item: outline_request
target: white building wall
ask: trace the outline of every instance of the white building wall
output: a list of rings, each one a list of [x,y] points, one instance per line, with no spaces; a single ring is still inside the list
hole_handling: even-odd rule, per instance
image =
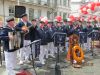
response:
[[[47,9],[45,9],[41,11],[41,15],[47,17]]]
[[[38,10],[35,9],[34,12],[35,15],[34,16],[36,19],[38,17],[38,13],[37,15],[38,11]]]
[[[3,15],[3,4],[0,0],[0,16]]]
[[[43,2],[47,2],[47,0],[40,0]]]
[[[79,11],[78,11],[80,8],[80,4],[72,4],[71,7],[71,15],[74,15],[75,17],[79,16]]]
[[[37,3],[38,0],[34,0],[34,3]]]
[[[50,15],[52,19],[53,17],[53,15],[51,15],[55,13],[52,13],[52,9],[52,8],[47,7],[43,6],[32,5],[30,4],[24,3],[20,3],[21,6],[25,6],[26,8],[26,12],[29,16],[29,10],[30,8],[34,9],[34,18],[38,18],[38,10],[41,10],[41,16],[47,16],[47,11],[50,11],[51,13]],[[58,16],[59,14],[59,12],[61,12],[61,16],[63,16],[63,13],[67,13],[68,11],[67,7],[68,9],[68,7],[63,6],[63,0],[61,0],[61,1],[62,2],[60,6],[60,0],[56,2],[59,2],[57,4],[59,5],[55,8],[54,9],[58,9],[53,11],[53,12],[56,11]],[[9,15],[9,6],[13,6],[17,5],[17,2],[12,2],[9,0],[10,1],[6,0],[5,1],[5,20]],[[1,0],[0,1],[0,16],[4,16],[3,9],[3,2],[2,4]],[[54,3],[54,0],[50,0],[51,5],[55,4]],[[38,1],[39,0],[34,0],[34,3],[37,3]],[[40,1],[47,2],[47,0],[46,0],[42,0]],[[26,1],[29,2],[28,0]],[[52,4],[52,2],[53,2],[53,3]]]
[[[70,13],[70,7],[69,9],[70,5],[69,8],[67,2],[68,3],[66,0],[66,6],[63,5],[63,0],[58,0],[58,4],[57,8],[58,14],[59,16],[61,12],[61,16],[63,17],[63,14],[66,13],[66,19],[68,16],[69,11]]]
[[[82,0],[71,0],[71,11],[70,15],[74,15],[76,17],[80,15],[79,11],[78,10],[80,9],[81,3]]]
[[[8,11],[9,5],[14,5],[8,2],[5,2],[4,7],[3,9],[3,4],[0,0],[1,5],[0,3],[0,15],[3,20],[7,18],[9,15],[9,9]],[[6,18],[3,17],[4,15],[5,17]],[[4,8],[4,12],[3,10]]]

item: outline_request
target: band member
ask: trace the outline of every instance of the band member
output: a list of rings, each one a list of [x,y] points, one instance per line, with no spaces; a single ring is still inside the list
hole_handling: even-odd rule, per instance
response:
[[[48,21],[44,21],[44,30],[46,34],[46,43],[47,41],[46,48],[45,55],[46,59],[47,59],[49,55],[48,52],[49,54],[48,47],[48,39],[49,33],[48,35],[49,30],[47,29],[49,29],[47,25],[48,23]]]
[[[42,20],[40,23],[40,28],[38,30],[39,35],[39,39],[41,39],[41,41],[40,52],[39,59],[42,65],[43,64],[44,66],[45,62],[44,55],[45,57],[47,50],[47,32],[44,26],[45,26],[45,24]]]
[[[0,35],[4,34],[3,33],[2,30],[3,32],[3,23],[1,18],[0,23]],[[1,38],[0,40],[0,48],[1,46]]]
[[[83,42],[84,40],[84,45],[83,45],[85,50],[89,49],[88,48],[87,41],[88,43],[88,37],[86,25],[83,24],[83,27],[82,32],[84,32],[84,38]]]
[[[52,37],[54,33],[54,29],[52,21],[49,21],[47,25],[48,27],[48,39],[47,37],[48,45],[48,54],[50,51],[50,56],[54,58],[55,56],[54,57],[54,52],[55,48],[54,50],[53,38]]]
[[[67,52],[68,50],[68,43],[69,37],[68,36],[69,28],[68,21],[69,20],[65,19],[63,21],[63,32],[67,34],[65,47],[66,49]]]
[[[91,33],[93,28],[92,27],[91,22],[87,22],[87,30],[88,38],[87,42],[88,46],[88,50],[92,49],[91,48]]]
[[[99,28],[96,22],[95,22],[93,26],[93,30],[99,30]]]
[[[78,21],[76,25],[75,26],[75,30],[77,35],[79,35],[79,31],[80,33],[83,29],[83,27],[81,21]]]
[[[31,42],[32,42],[39,39],[38,29],[39,27],[38,28],[36,19],[32,19],[31,24],[32,22],[32,25],[29,29],[29,34],[31,37],[30,38]],[[35,47],[33,47],[33,54],[34,52],[33,56],[36,57],[37,57],[37,51],[35,51]]]
[[[62,21],[61,23],[61,21],[57,21],[56,26],[56,31],[54,32],[59,32],[63,33]],[[63,47],[60,47],[60,52],[63,52]],[[57,48],[56,46],[55,53],[57,53]]]
[[[3,31],[3,22],[1,18],[0,19],[0,37],[1,35],[2,37]],[[0,67],[2,64],[2,57],[1,52],[1,48],[3,44],[2,43],[1,37],[0,38],[0,59],[1,63]]]
[[[56,22],[53,22],[49,24],[53,24],[51,25],[51,29],[52,29],[51,35],[52,34],[52,40],[54,42],[54,38],[53,35],[57,30]],[[57,53],[57,47],[56,46],[54,46],[54,43],[52,43],[52,49],[54,53],[53,54]],[[52,56],[52,54],[49,55],[54,58],[55,56]],[[49,27],[49,26],[48,26]],[[50,30],[50,29],[49,29]],[[48,33],[49,34],[49,33]],[[49,48],[49,47],[48,48]],[[51,49],[51,48],[50,48]],[[49,49],[48,49],[49,50]]]
[[[82,22],[80,21],[78,21],[76,31],[76,33],[79,37],[79,42],[82,47],[86,50],[87,46],[86,48],[87,44],[87,34],[84,30],[82,24]]]
[[[26,13],[25,13],[21,15],[21,21],[16,25],[16,29],[20,31],[23,31],[22,39],[23,38],[21,41],[22,41],[21,46],[22,44],[22,47],[30,44],[30,41],[29,28],[27,28],[31,26],[31,24],[32,23],[28,22],[28,18]],[[29,57],[31,50],[29,46],[27,47],[25,49],[25,47],[21,49],[20,50],[20,60],[19,64],[23,64],[25,62],[29,63]],[[24,38],[24,42],[23,40]]]
[[[38,40],[38,30],[37,32],[38,27],[36,19],[32,19],[31,24],[32,22],[32,26],[31,28],[30,26],[29,33],[31,37],[30,38],[31,42],[35,41],[33,40]]]
[[[64,28],[63,32],[67,34],[68,34],[69,28],[68,22],[67,19],[64,19],[63,22],[63,30]]]
[[[14,23],[14,18],[10,18],[10,16],[7,20],[7,26],[3,29],[3,33],[1,37],[2,41],[3,39],[4,47],[5,52],[4,50],[5,57],[6,69],[8,73],[8,75],[14,75],[13,69],[16,67],[17,63],[17,53],[16,49],[12,48],[14,49],[9,48],[12,46],[10,45],[14,45],[9,42],[13,40],[14,40],[13,35],[9,35],[9,32],[13,32],[14,31],[15,21]]]
[[[69,26],[68,37],[73,34],[74,28],[73,21],[72,23],[68,17],[68,24]]]
[[[60,22],[58,21],[56,25],[56,32],[63,32],[62,22]]]

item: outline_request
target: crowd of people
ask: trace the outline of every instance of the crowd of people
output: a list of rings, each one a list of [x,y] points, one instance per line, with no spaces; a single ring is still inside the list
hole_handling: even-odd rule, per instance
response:
[[[91,40],[91,34],[90,34],[95,28],[95,30],[99,30],[99,24],[95,22],[94,24],[91,22],[85,22],[79,21],[71,22],[70,20],[66,19],[65,19],[62,21],[57,21],[53,22],[52,20],[48,20],[48,22],[46,22],[39,20],[38,23],[36,19],[32,19],[30,23],[30,21],[28,21],[28,15],[26,14],[22,14],[21,17],[20,22],[15,25],[15,21],[14,18],[10,17],[6,20],[7,24],[6,26],[2,27],[2,25],[0,25],[0,40],[4,41],[3,42],[5,57],[6,68],[8,72],[8,75],[14,75],[13,73],[13,69],[15,68],[17,64],[21,64],[28,63],[30,62],[29,57],[31,53],[31,48],[29,47],[25,47],[23,46],[27,45],[36,40],[41,39],[40,52],[39,57],[38,57],[41,64],[44,65],[45,65],[46,59],[48,59],[49,56],[53,58],[55,58],[55,53],[57,53],[57,49],[54,45],[53,43],[54,39],[52,37],[55,32],[67,33],[65,34],[67,35],[66,40],[70,39],[69,38],[69,36],[73,34],[77,34],[79,37],[80,33],[80,32],[84,32],[86,34],[87,38],[83,39],[84,41],[82,42],[80,37],[80,43],[82,43],[87,50],[90,50],[91,46],[90,42]],[[9,41],[14,39],[12,35],[8,36],[9,34],[9,32],[13,32],[14,31],[22,31],[21,34],[21,43],[20,45],[21,49],[10,49],[9,46]],[[66,42],[65,46],[65,50],[66,48],[65,52],[69,51],[68,50],[68,41]],[[35,47],[33,47],[33,54],[35,58]],[[17,55],[18,51],[19,53],[19,63],[16,62],[18,62],[17,59],[18,56]],[[63,52],[63,48],[59,51]]]

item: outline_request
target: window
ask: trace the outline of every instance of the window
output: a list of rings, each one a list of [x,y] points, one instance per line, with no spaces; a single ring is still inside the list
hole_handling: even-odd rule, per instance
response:
[[[41,10],[38,10],[38,18],[42,17],[41,16]]]
[[[50,11],[47,11],[47,16],[49,20],[50,17]]]
[[[15,10],[14,6],[9,6],[9,16],[14,16],[15,14]]]
[[[35,1],[33,0],[29,0],[29,2],[33,3]]]
[[[57,5],[57,0],[54,0],[54,7],[58,6]]]
[[[33,3],[35,1],[33,0],[19,0],[22,2],[29,2]]]
[[[34,17],[34,9],[30,8],[29,11],[29,20],[32,20]]]
[[[41,0],[37,0],[39,5],[40,3],[41,5]]]
[[[62,0],[60,0],[60,5],[62,5]]]
[[[65,13],[63,13],[63,19],[66,19],[67,14]]]
[[[63,6],[66,6],[67,4],[67,0],[63,0]]]
[[[61,14],[63,13],[59,12],[59,16],[61,16]]]
[[[57,12],[54,12],[54,17],[56,17],[57,16]]]
[[[67,1],[67,6],[70,7],[70,0]]]
[[[50,0],[47,0],[47,3],[50,7]]]

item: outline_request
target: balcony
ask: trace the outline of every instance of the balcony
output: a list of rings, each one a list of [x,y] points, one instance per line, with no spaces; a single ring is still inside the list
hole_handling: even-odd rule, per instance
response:
[[[42,6],[43,7],[50,8],[54,8],[55,7],[55,3],[53,2],[47,2],[49,1],[45,2],[47,1],[35,0],[19,0],[19,3],[21,3],[33,5],[41,7]],[[18,2],[18,0],[11,0],[9,1],[14,1]]]

